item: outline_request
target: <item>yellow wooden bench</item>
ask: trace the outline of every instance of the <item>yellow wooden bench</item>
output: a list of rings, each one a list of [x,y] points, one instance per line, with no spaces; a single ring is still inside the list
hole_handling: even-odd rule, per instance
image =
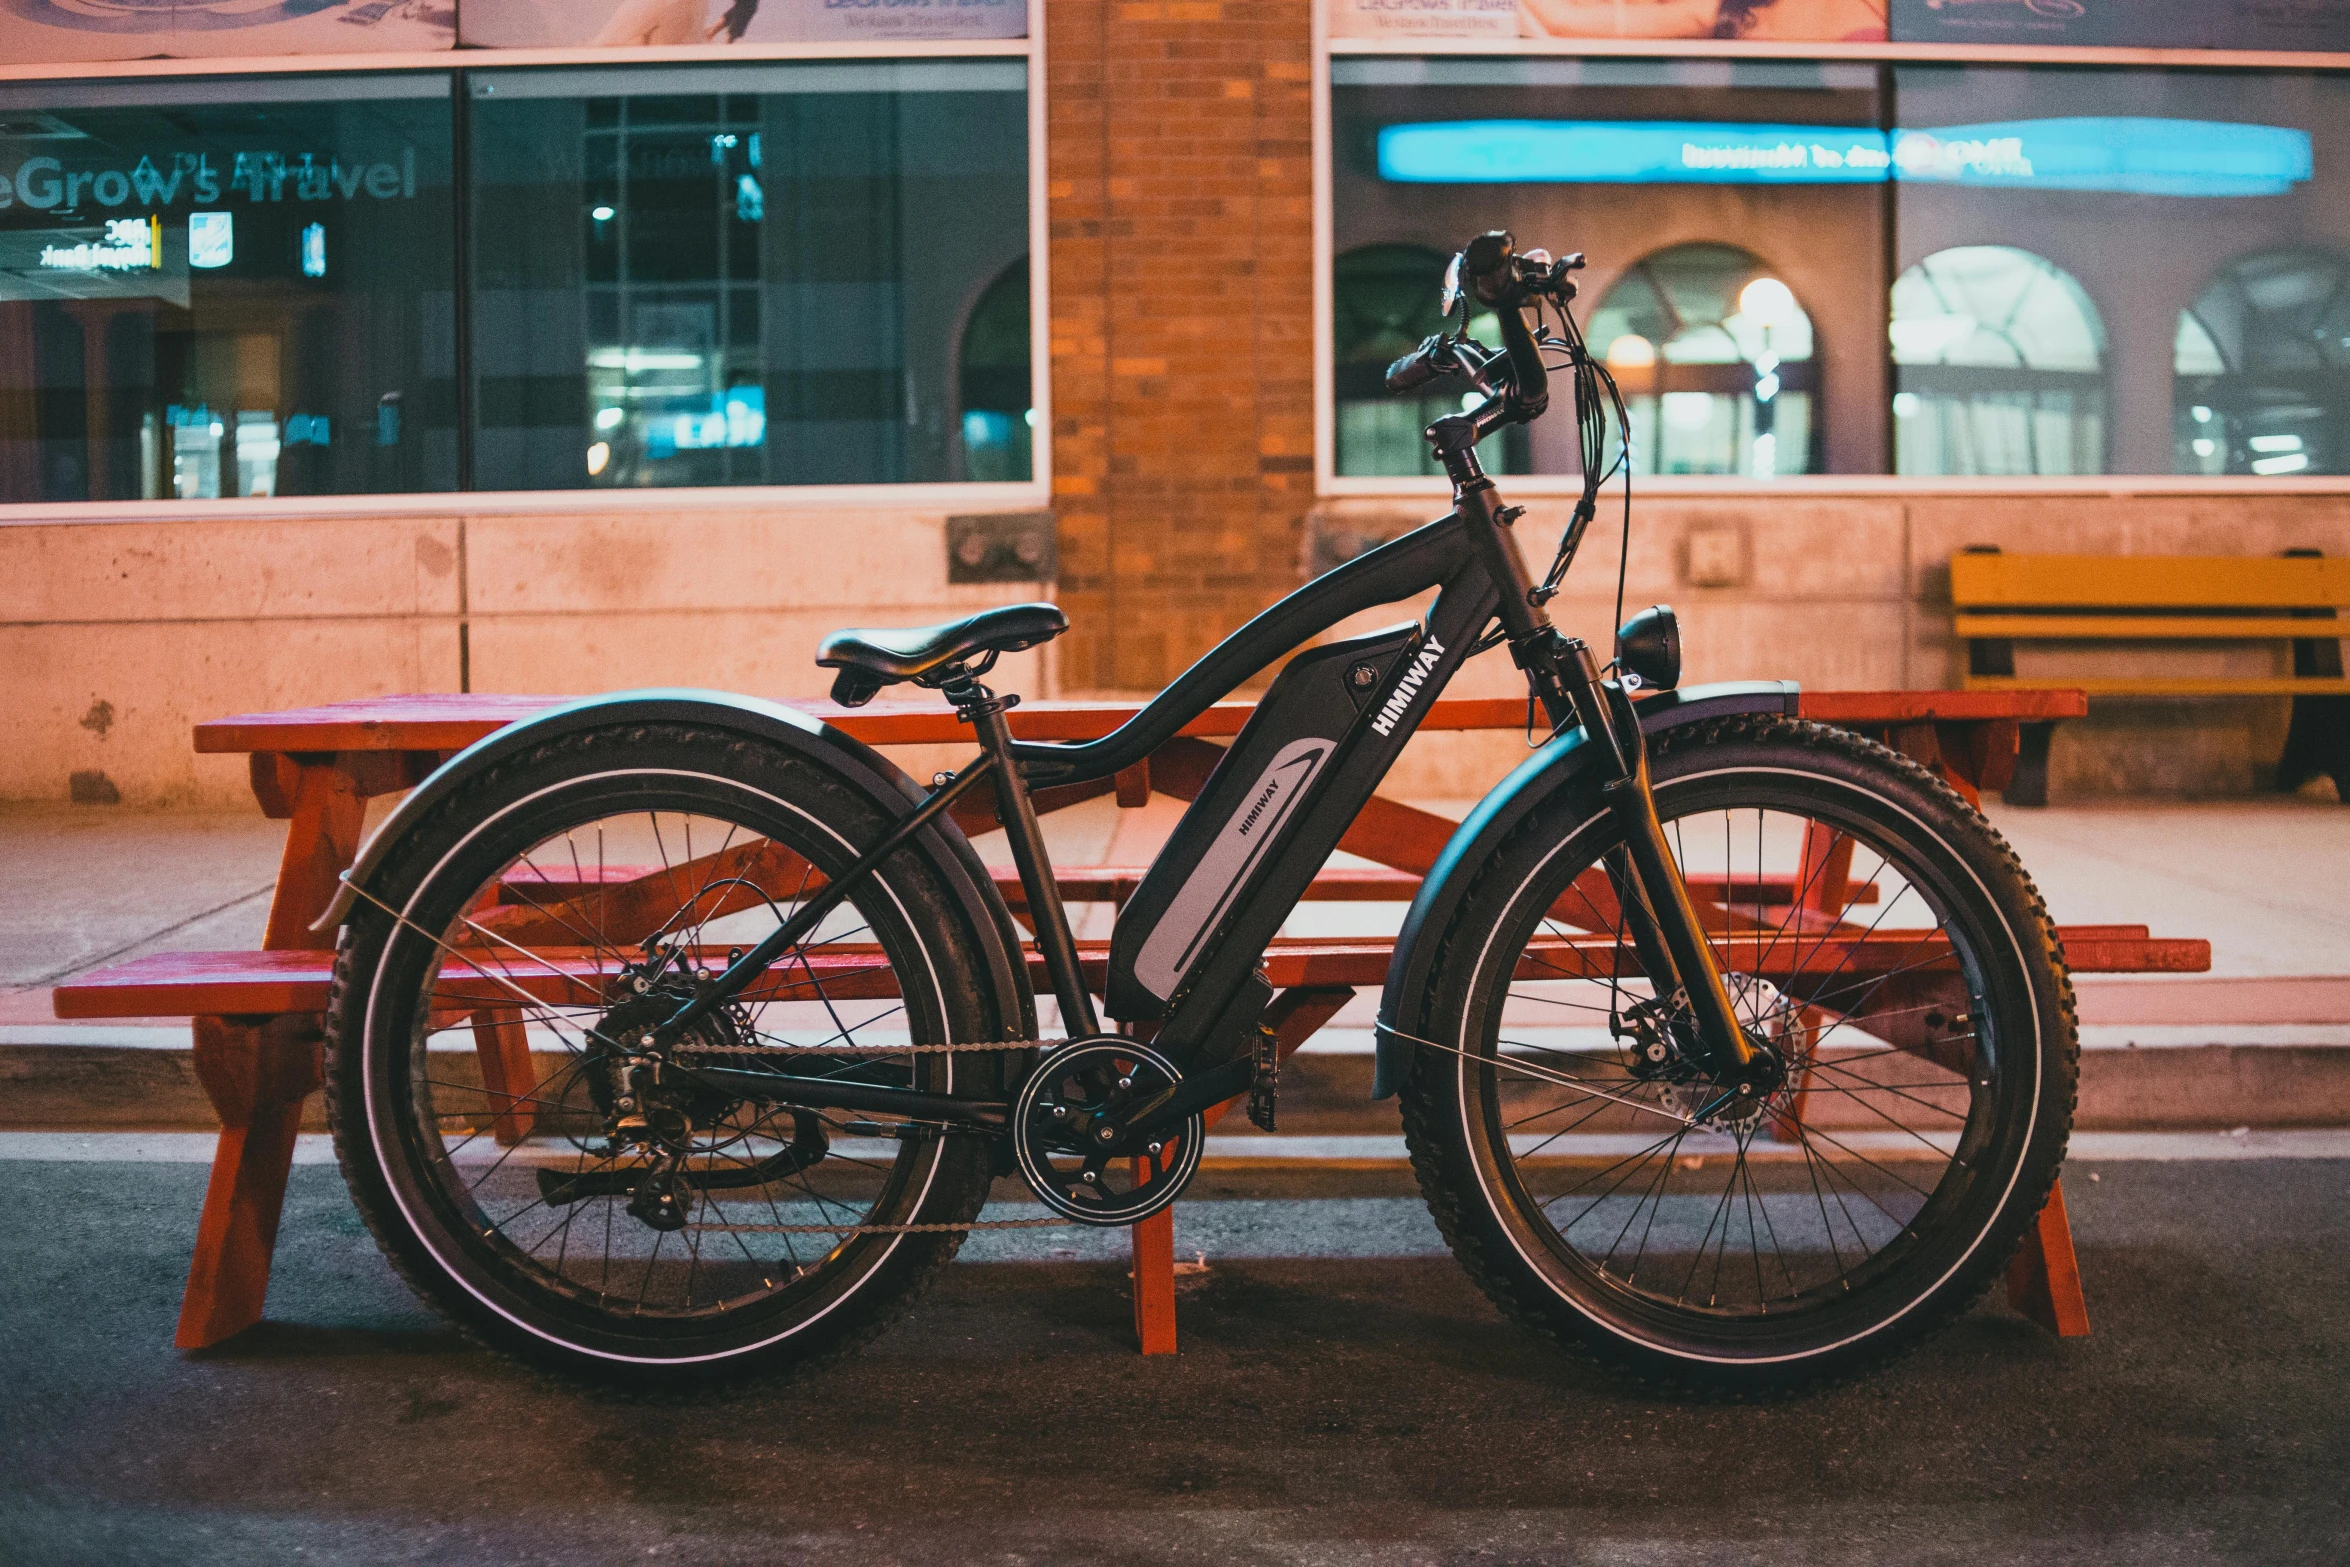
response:
[[[2257,641],[2287,644],[2291,671],[2249,676],[2178,674],[2066,677],[2066,683],[2098,697],[2291,696],[2295,706],[2277,783],[2287,791],[2322,773],[2350,800],[2350,679],[2345,679],[2337,612],[2350,608],[2350,558],[2327,558],[2312,550],[2290,550],[2277,557],[2177,557],[2008,554],[1978,545],[1951,557],[1954,632],[1968,648],[1967,690],[2010,690],[2046,681],[2016,676],[2014,642],[2184,642]],[[2052,725],[2025,725],[2008,802],[2029,805],[2045,803],[2047,751]]]

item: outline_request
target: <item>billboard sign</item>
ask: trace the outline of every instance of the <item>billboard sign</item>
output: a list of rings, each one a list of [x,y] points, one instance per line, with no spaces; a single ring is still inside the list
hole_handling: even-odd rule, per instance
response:
[[[2350,0],[2025,0],[1892,0],[1892,36],[1896,41],[1984,45],[2083,46],[2298,51],[2340,51],[2350,47]]]
[[[256,56],[442,50],[455,44],[457,0],[0,0],[0,58],[12,64],[44,64],[168,57]]]
[[[1650,39],[1728,39],[1761,42],[1880,42],[1888,38],[1886,0],[1517,0],[1521,34],[1528,37]]]
[[[1027,36],[1028,0],[463,0],[459,24],[461,42],[470,47],[672,47],[824,41],[1019,38]]]

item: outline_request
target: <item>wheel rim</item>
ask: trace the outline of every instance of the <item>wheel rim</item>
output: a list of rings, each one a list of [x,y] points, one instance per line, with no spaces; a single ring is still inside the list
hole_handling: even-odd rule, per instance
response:
[[[390,939],[369,1007],[369,1124],[397,1198],[439,1263],[490,1307],[535,1332],[596,1352],[686,1357],[772,1319],[783,1334],[824,1315],[888,1259],[932,1188],[946,1141],[901,1117],[742,1104],[672,1093],[661,1138],[615,1149],[608,1134],[615,1111],[611,1040],[683,1000],[689,980],[719,971],[855,857],[835,832],[781,799],[723,780],[635,771],[575,781],[482,824],[425,877]],[[945,997],[885,879],[864,884],[695,1044],[721,1055],[694,1058],[948,1091],[955,1057],[912,1048],[944,1041]],[[648,936],[674,961],[643,995],[621,981]],[[666,1216],[646,1194],[656,1164],[674,1170]]]
[[[1671,1348],[1757,1356],[1884,1325],[1946,1278],[1988,1226],[2031,1120],[2038,1063],[2033,1019],[2007,986],[1987,1005],[2006,930],[1962,863],[1905,814],[1899,840],[1867,799],[1742,773],[1687,778],[1658,788],[1658,809],[1721,959],[1740,1021],[1789,1059],[1788,1082],[1752,1110],[1688,1119],[1725,1099],[1708,1081],[1669,1082],[1650,1058],[1661,1008],[1642,979],[1602,866],[1614,830],[1603,815],[1579,826],[1522,886],[1485,962],[1457,1067],[1464,1119],[1479,1170],[1522,1255],[1579,1309]]]

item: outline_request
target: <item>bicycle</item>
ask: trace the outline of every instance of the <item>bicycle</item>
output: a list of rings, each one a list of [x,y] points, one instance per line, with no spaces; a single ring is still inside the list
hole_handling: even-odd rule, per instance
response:
[[[1785,682],[1679,687],[1678,627],[1664,605],[1624,621],[1610,668],[1545,614],[1594,517],[1624,407],[1569,310],[1581,256],[1554,259],[1493,232],[1456,254],[1444,280],[1445,327],[1390,368],[1396,391],[1457,375],[1476,399],[1426,432],[1453,485],[1451,513],[1321,576],[1245,624],[1109,736],[1077,744],[1016,740],[986,676],[1002,653],[1042,644],[1068,625],[1052,604],[1011,605],[930,629],[836,632],[819,650],[845,706],[903,682],[938,692],[975,731],[978,755],[925,790],[869,749],[793,711],[733,695],[659,690],[583,699],[508,729],[452,759],[404,800],[362,853],[320,929],[342,925],[328,1027],[330,1112],[343,1174],[385,1254],[424,1297],[496,1349],[602,1379],[677,1385],[820,1360],[878,1333],[977,1229],[1003,1223],[1130,1224],[1173,1203],[1201,1165],[1203,1111],[1242,1095],[1269,1128],[1279,1102],[1260,958],[1439,693],[1470,656],[1503,647],[1524,676],[1538,749],[1466,819],[1405,916],[1378,1011],[1375,1097],[1399,1096],[1413,1169],[1452,1251],[1505,1312],[1638,1377],[1739,1393],[1788,1388],[1876,1365],[1951,1321],[2000,1274],[2062,1163],[2078,1068],[2072,998],[2052,924],[2021,865],[1984,819],[1923,768],[1857,736],[1796,721]],[[1357,612],[1436,589],[1424,619],[1294,653],[1117,919],[1097,1012],[1039,829],[1031,791],[1130,769],[1244,680]],[[1550,355],[1571,375],[1585,485],[1546,575],[1530,577],[1477,442],[1548,408]],[[986,785],[1006,832],[1058,1020],[1045,1035],[1019,928],[948,809]],[[484,1080],[472,1045],[502,1027],[554,1044],[563,1066],[535,1084]],[[1050,1217],[982,1221],[991,1181],[1017,1171]],[[1470,300],[1498,315],[1498,350],[1467,336]]]

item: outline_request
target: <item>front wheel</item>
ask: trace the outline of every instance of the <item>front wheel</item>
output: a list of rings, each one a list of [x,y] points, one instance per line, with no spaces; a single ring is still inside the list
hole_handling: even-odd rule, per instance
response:
[[[1415,1171],[1440,1225],[1468,1270],[1504,1310],[1641,1377],[1722,1391],[1756,1393],[1849,1373],[1913,1346],[1975,1301],[2010,1259],[2054,1181],[2069,1131],[2078,1062],[2072,1000],[2051,921],[2013,853],[1979,815],[1918,766],[1852,734],[1784,720],[1740,718],[1678,730],[1651,742],[1656,804],[1747,1033],[1786,1063],[1785,1083],[1759,1098],[1711,1081],[1684,1001],[1645,981],[1616,893],[1625,863],[1620,835],[1596,791],[1568,791],[1534,812],[1479,873],[1450,927],[1432,981],[1391,1017],[1414,1019],[1419,1042],[1402,1096]]]

